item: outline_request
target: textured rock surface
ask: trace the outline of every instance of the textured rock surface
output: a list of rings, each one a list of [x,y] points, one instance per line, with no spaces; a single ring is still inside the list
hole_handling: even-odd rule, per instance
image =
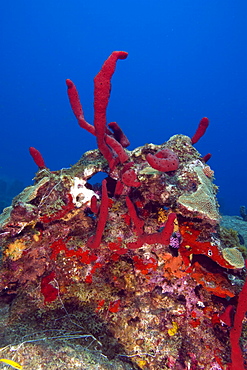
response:
[[[221,222],[220,222],[222,226],[228,229],[233,229],[237,231],[242,237],[244,241],[244,245],[247,246],[247,222],[242,219],[241,217],[237,216],[231,216],[223,215],[221,218]]]

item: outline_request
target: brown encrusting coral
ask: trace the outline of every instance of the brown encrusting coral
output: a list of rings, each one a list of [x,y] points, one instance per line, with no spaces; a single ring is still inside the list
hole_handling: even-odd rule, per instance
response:
[[[50,171],[38,154],[38,170],[34,185],[25,189],[0,216],[0,236],[2,252],[0,291],[3,300],[13,301],[8,322],[17,326],[20,319],[31,318],[35,323],[33,330],[40,329],[37,317],[42,318],[42,330],[49,330],[52,322],[65,313],[64,333],[75,325],[99,347],[101,352],[109,357],[128,360],[140,369],[225,369],[230,360],[229,329],[219,318],[230,302],[234,306],[244,278],[244,259],[235,235],[225,232],[219,225],[220,219],[216,197],[217,189],[213,182],[213,173],[193,145],[189,137],[177,134],[161,145],[147,144],[132,151],[125,150],[127,139],[115,123],[106,127],[105,114],[110,92],[109,82],[118,59],[124,59],[127,55],[122,52],[114,52],[105,63],[96,79],[95,103],[96,125],[92,126],[85,121],[76,88],[71,81],[67,81],[71,106],[80,125],[96,136],[99,148],[85,153],[79,161],[69,169]],[[99,172],[106,173],[102,184],[89,185],[89,179]],[[6,345],[11,336],[6,335],[3,341]],[[70,340],[76,339],[70,334]]]

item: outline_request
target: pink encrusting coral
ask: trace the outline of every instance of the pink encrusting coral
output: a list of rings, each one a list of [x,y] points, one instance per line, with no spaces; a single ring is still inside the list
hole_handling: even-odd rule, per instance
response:
[[[127,58],[127,52],[116,51],[106,60],[94,81],[94,124],[88,123],[85,118],[77,89],[71,80],[66,80],[70,105],[80,126],[96,137],[98,148],[85,153],[75,165],[52,172],[47,168],[41,155],[36,149],[31,148],[30,152],[39,169],[36,175],[34,185],[28,187],[14,199],[11,206],[5,209],[0,217],[0,239],[2,247],[0,293],[7,302],[12,296],[9,321],[15,324],[18,316],[11,312],[17,305],[19,312],[25,312],[30,323],[35,311],[39,317],[43,315],[53,323],[61,322],[52,316],[65,310],[66,318],[73,316],[72,322],[83,329],[83,335],[88,332],[105,356],[129,359],[134,367],[148,370],[165,369],[212,369],[218,366],[225,370],[227,365],[232,361],[232,369],[243,365],[246,356],[240,357],[239,337],[246,308],[244,303],[245,285],[240,296],[231,333],[220,318],[232,324],[227,315],[223,315],[226,306],[233,307],[225,312],[233,312],[239,290],[239,283],[244,277],[244,261],[237,238],[233,238],[234,233],[221,229],[213,170],[205,164],[210,156],[202,157],[193,145],[205,134],[209,120],[204,117],[192,139],[184,135],[175,135],[161,144],[146,144],[131,151],[125,149],[129,144],[127,137],[115,121],[107,125],[106,110],[110,99],[111,81],[118,60]],[[100,171],[105,177],[101,183],[88,182]],[[68,329],[68,321],[63,332],[74,332],[75,328]],[[230,354],[229,338],[232,345],[232,358]]]

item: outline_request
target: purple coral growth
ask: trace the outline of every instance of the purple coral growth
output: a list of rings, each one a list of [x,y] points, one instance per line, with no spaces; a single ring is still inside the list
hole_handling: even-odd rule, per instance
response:
[[[209,369],[212,370],[223,370],[219,364],[215,362],[216,363],[213,363],[211,368]]]
[[[178,232],[174,232],[171,237],[170,240],[169,245],[174,248],[179,248],[181,241],[181,234]]]

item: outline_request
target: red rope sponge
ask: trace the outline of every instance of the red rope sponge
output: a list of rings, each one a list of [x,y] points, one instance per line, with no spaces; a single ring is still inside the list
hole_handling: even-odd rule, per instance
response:
[[[243,355],[241,349],[239,342],[242,330],[242,323],[245,316],[245,314],[247,310],[247,298],[246,300],[247,292],[247,279],[246,279],[245,283],[240,293],[239,294],[237,307],[234,319],[234,323],[232,328],[230,332],[231,354],[231,360],[232,362],[230,368],[232,370],[245,370]],[[247,259],[245,262],[245,266],[247,267]]]
[[[82,105],[81,106],[79,95],[75,85],[70,79],[66,79],[66,84],[68,89],[67,92],[72,110],[76,117],[81,128],[85,129],[86,130],[92,134],[95,135],[95,130],[94,126],[90,124],[85,120]]]
[[[134,228],[137,234],[137,235],[141,235],[143,232],[144,221],[139,218],[138,216],[134,205],[128,196],[126,196],[126,203],[128,210],[130,216],[134,225]]]
[[[165,245],[169,245],[170,239],[173,232],[174,226],[174,221],[176,217],[176,213],[170,213],[166,222],[164,229],[160,232],[155,233],[151,234],[143,234],[139,236],[136,242],[131,242],[127,244],[128,249],[134,249],[141,248],[144,243],[152,244],[159,243]]]
[[[108,162],[111,169],[113,169],[115,165],[114,162],[114,157],[112,152],[106,143],[106,111],[108,104],[110,96],[111,86],[111,79],[116,67],[116,64],[119,59],[126,59],[129,53],[122,51],[114,51],[108,58],[104,63],[99,73],[95,76],[94,81],[94,124],[98,147],[101,152]]]
[[[32,147],[30,147],[29,150],[30,154],[32,157],[35,163],[39,168],[40,169],[42,169],[47,168],[45,164],[44,160],[40,152],[36,148]]]
[[[210,153],[208,153],[202,157],[202,159],[205,163],[209,161],[208,160],[212,157],[212,154]]]
[[[117,123],[118,122],[110,122],[108,125],[113,132],[114,136],[114,137],[124,148],[128,147],[130,144],[129,140],[128,139],[120,127]]]
[[[100,245],[105,226],[107,221],[108,215],[108,206],[109,200],[108,196],[106,183],[106,179],[105,178],[102,182],[102,192],[101,203],[99,212],[99,216],[96,230],[96,234],[90,237],[87,242],[87,247],[92,248],[98,248]]]
[[[68,88],[67,92],[72,109],[81,127],[96,136],[98,148],[107,161],[111,170],[113,170],[118,162],[119,161],[123,163],[128,160],[128,156],[124,149],[130,143],[119,126],[114,121],[108,125],[112,129],[113,133],[109,130],[106,124],[106,111],[110,97],[111,83],[111,79],[116,67],[117,60],[127,58],[128,53],[123,51],[114,51],[104,63],[99,73],[94,77],[94,126],[90,124],[85,120],[82,105],[81,106],[79,95],[75,85],[71,80],[67,79],[66,82]]]
[[[167,172],[177,170],[179,163],[179,161],[177,155],[171,150],[167,148],[161,150],[155,154],[147,154],[146,159],[150,166],[159,171],[163,172]]]
[[[195,133],[191,140],[192,144],[194,144],[198,142],[200,138],[204,135],[209,124],[209,119],[207,117],[203,117],[201,120]]]

